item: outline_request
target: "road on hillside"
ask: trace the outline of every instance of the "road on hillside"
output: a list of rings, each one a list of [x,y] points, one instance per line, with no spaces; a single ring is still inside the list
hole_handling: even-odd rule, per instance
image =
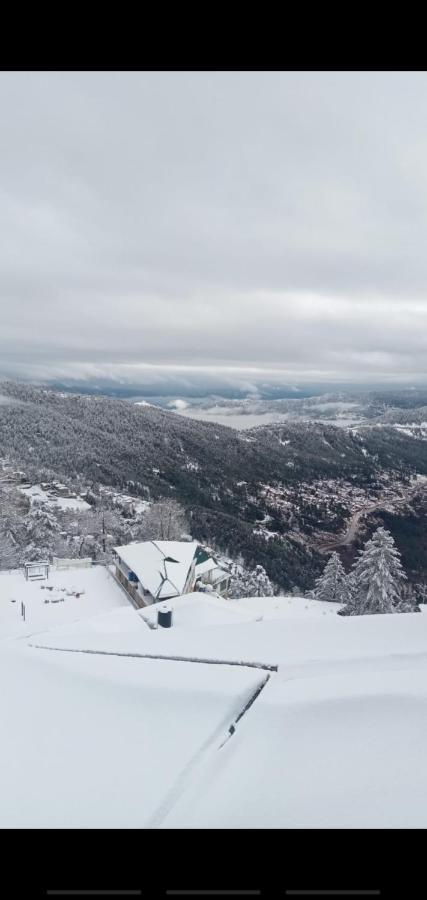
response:
[[[322,552],[326,552],[344,546],[351,544],[356,536],[361,519],[365,517],[369,513],[384,506],[384,501],[383,501],[365,506],[355,512],[351,517],[346,531],[344,535],[319,546],[319,550]]]
[[[393,507],[397,507],[407,504],[413,495],[421,491],[427,487],[427,482],[418,483],[408,486],[406,496],[398,497],[392,500],[385,498],[365,506],[353,513],[349,521],[346,532],[343,536],[339,536],[319,545],[317,549],[321,552],[328,552],[340,547],[350,545],[354,540],[357,534],[361,520],[367,515],[377,509],[385,508],[392,503]]]

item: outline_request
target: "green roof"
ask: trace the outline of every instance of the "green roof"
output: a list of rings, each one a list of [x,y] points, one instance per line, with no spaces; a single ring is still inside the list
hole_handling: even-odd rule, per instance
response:
[[[195,564],[198,565],[207,560],[211,558],[211,554],[206,551],[203,547],[199,546],[198,546],[196,550],[195,557]]]

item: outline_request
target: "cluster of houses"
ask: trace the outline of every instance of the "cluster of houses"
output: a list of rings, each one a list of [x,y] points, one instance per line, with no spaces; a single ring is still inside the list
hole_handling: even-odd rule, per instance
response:
[[[156,602],[168,600],[196,591],[213,591],[223,597],[227,596],[231,574],[222,567],[214,555],[194,541],[145,541],[132,543],[114,548],[114,562],[116,578],[125,589],[135,606],[142,607]]]

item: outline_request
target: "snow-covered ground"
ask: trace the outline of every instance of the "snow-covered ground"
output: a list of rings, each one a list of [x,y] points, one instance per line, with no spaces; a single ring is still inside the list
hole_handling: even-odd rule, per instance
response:
[[[375,827],[427,827],[427,616],[417,614],[347,617],[336,616],[337,606],[296,598],[252,598],[233,602],[196,594],[175,600],[173,628],[151,630],[142,618],[156,615],[154,610],[135,611],[105,569],[97,568],[58,572],[46,582],[27,583],[19,573],[0,574],[0,627],[3,639],[0,650],[2,740],[0,744],[0,827]],[[63,602],[43,604],[46,585],[73,589]],[[33,622],[18,623],[23,596]]]
[[[389,659],[392,667],[407,656],[427,654],[427,616],[414,613],[410,614],[351,617],[327,616],[289,619],[235,622],[222,625],[182,627],[152,630],[147,627],[129,630],[119,635],[114,630],[92,631],[89,638],[85,628],[70,626],[38,636],[32,642],[41,646],[71,650],[92,649],[110,653],[127,653],[139,655],[176,656],[216,661],[225,660],[286,667],[288,674],[300,673],[302,667],[314,665],[325,671],[330,664],[367,665],[370,661]]]
[[[248,714],[241,721],[233,735],[219,753],[211,756],[205,769],[197,774],[189,788],[162,823],[166,827],[221,827],[362,828],[425,827],[427,823],[427,778],[425,770],[425,749],[427,737],[427,654],[422,662],[408,658],[404,667],[395,669],[391,666],[347,669],[345,664],[327,675],[314,669],[290,680],[285,672],[271,679]]]
[[[238,667],[219,667],[33,650],[20,644],[3,647],[0,656],[2,741],[0,775],[0,827],[71,828],[147,827],[160,815],[164,815],[186,784],[185,771],[197,767],[199,758],[211,743],[218,745],[231,720],[254,691],[260,679],[259,673]]]
[[[58,570],[51,566],[48,580],[26,581],[22,570],[0,571],[0,640],[49,630],[53,628],[88,618],[121,607],[134,612],[135,624],[139,624],[139,618],[131,607],[124,593],[114,580],[106,568],[102,566],[95,566],[91,568],[78,568]],[[25,622],[21,614],[21,602],[25,603]]]
[[[336,615],[342,607],[342,604],[291,596],[274,596],[270,597],[251,597],[238,600],[232,602],[239,605],[239,608],[248,610],[266,619],[309,618],[323,616]]]
[[[225,600],[209,593],[193,592],[168,601],[167,606],[172,610],[173,622],[173,628],[205,627],[253,620],[260,614],[245,608],[243,604]],[[157,617],[158,609],[162,608],[163,604],[154,604],[140,610],[139,615],[146,622],[151,625],[157,624]]]
[[[66,510],[83,511],[91,509],[90,505],[80,497],[63,497],[51,491],[44,490],[40,485],[34,485],[28,488],[19,488],[20,492],[29,498],[31,503],[38,502],[42,502],[52,509],[61,510]]]

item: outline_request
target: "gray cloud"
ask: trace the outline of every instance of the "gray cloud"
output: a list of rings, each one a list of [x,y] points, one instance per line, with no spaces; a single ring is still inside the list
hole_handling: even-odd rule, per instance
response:
[[[182,378],[219,377],[254,386],[263,377],[296,380],[427,379],[427,163],[427,74],[417,73],[5,73],[0,75],[1,142],[0,147],[0,370],[5,373],[42,377]]]

